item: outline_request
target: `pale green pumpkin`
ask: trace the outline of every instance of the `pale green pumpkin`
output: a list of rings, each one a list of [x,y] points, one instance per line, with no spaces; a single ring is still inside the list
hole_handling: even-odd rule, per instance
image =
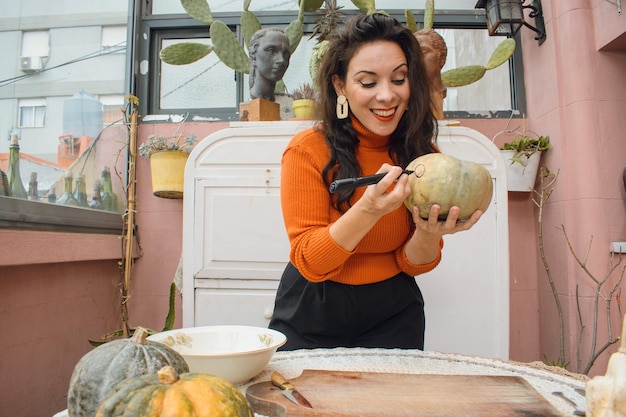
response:
[[[461,211],[458,220],[467,220],[477,210],[485,211],[489,206],[492,196],[493,184],[491,176],[488,170],[480,164],[455,158],[441,153],[432,153],[418,157],[405,168],[415,172],[409,175],[409,182],[412,194],[405,200],[405,204],[410,211],[415,206],[419,207],[420,217],[427,219],[433,204],[438,204],[441,208],[439,220],[445,220],[452,206],[458,206]]]
[[[103,399],[115,385],[126,379],[148,374],[155,374],[162,368],[168,365],[172,366],[179,372],[188,372],[188,365],[182,356],[171,348],[161,343],[146,340],[148,332],[140,327],[135,330],[132,338],[114,340],[101,345],[84,355],[76,365],[70,380],[68,395],[68,413],[70,417],[93,417]]]

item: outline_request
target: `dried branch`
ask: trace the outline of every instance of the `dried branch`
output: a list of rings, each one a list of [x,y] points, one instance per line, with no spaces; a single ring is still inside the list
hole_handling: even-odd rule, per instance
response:
[[[602,287],[609,279],[613,273],[622,262],[621,255],[617,263],[613,263],[614,257],[611,258],[611,265],[608,271],[602,279],[598,279],[589,269],[587,265],[593,237],[591,236],[584,260],[581,260],[575,252],[564,225],[561,224],[561,228],[570,252],[577,263],[585,273],[595,284],[594,290],[593,315],[593,322],[590,351],[588,360],[582,372],[587,374],[599,356],[611,345],[619,341],[619,337],[615,338],[613,336],[611,318],[611,304],[616,292],[620,289],[626,269],[626,264],[623,268],[619,278],[607,296],[602,293]],[[596,350],[598,335],[598,325],[600,313],[600,299],[606,302],[606,318],[607,324],[608,340],[603,346]],[[577,349],[577,367],[579,373],[581,364],[580,357],[584,327],[580,311],[578,288],[577,285],[576,298],[579,314],[579,322],[581,327]]]
[[[559,357],[556,364],[563,365],[567,364],[565,357],[565,328],[563,311],[555,281],[554,281],[545,252],[544,246],[543,223],[543,210],[545,205],[553,191],[552,186],[558,177],[558,173],[553,173],[545,167],[541,167],[539,171],[540,184],[538,189],[533,190],[534,194],[533,201],[539,209],[538,216],[538,242],[540,254],[555,303],[557,308],[559,323]]]
[[[622,255],[616,263],[614,254],[611,258],[610,268],[604,276],[600,278],[593,274],[588,265],[593,239],[592,235],[583,258],[579,257],[575,250],[563,224],[560,228],[564,236],[569,250],[578,265],[582,270],[594,283],[593,318],[589,356],[582,372],[587,374],[599,356],[611,346],[620,340],[619,336],[613,337],[611,318],[612,302],[615,298],[617,307],[621,318],[621,286],[626,270],[626,265],[622,266],[621,273],[608,295],[602,294],[603,287],[622,263]],[[533,192],[533,202],[538,208],[538,230],[539,250],[549,284],[555,301],[559,322],[559,330],[560,352],[558,360],[554,363],[564,367],[569,363],[565,357],[565,328],[563,312],[557,287],[552,275],[544,249],[543,218],[543,210],[553,191],[553,186],[560,172],[552,173],[546,167],[541,167],[539,172],[540,184]],[[580,305],[579,287],[577,283],[575,295],[580,332],[578,336],[576,357],[577,363],[577,371],[580,372],[582,363],[581,355],[583,343],[583,338],[586,327],[583,318]],[[601,347],[597,348],[598,338],[598,325],[600,317],[600,299],[606,303],[605,312],[607,324],[608,339]]]

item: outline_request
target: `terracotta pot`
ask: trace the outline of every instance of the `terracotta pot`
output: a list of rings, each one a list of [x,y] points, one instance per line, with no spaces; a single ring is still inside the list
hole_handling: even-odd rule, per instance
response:
[[[177,151],[163,151],[155,152],[150,155],[150,163],[151,169],[153,194],[158,197],[164,198],[179,199],[183,198],[184,182],[184,172],[189,153]]]

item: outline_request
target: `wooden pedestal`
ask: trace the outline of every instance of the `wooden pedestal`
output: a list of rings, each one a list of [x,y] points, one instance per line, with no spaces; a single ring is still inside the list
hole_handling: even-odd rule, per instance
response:
[[[245,103],[240,103],[240,121],[281,121],[280,112],[280,105],[277,103],[263,99],[254,99]]]

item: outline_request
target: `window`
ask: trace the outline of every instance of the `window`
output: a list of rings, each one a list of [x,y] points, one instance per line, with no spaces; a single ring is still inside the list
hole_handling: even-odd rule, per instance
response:
[[[172,114],[184,112],[214,120],[238,120],[238,104],[249,99],[248,76],[234,71],[221,62],[213,52],[195,63],[178,66],[165,64],[159,58],[159,51],[169,45],[185,41],[211,43],[207,26],[190,18],[178,1],[155,0],[152,4],[152,10],[145,10],[141,22],[143,33],[149,33],[150,42],[139,44],[139,60],[157,70],[142,71],[138,83],[138,92],[142,114]],[[509,62],[486,72],[482,79],[472,84],[457,88],[449,88],[444,104],[445,116],[454,118],[477,117],[511,117],[511,110],[523,110],[523,79],[520,68],[521,52],[518,48]],[[435,13],[435,30],[445,39],[448,50],[446,65],[443,71],[468,65],[485,65],[503,37],[489,37],[485,24],[484,11],[476,10],[464,0],[440,0]],[[291,60],[283,81],[287,90],[304,82],[310,82],[308,63],[316,39],[310,39],[318,14],[310,13],[305,15],[305,33]],[[257,0],[251,6],[251,11],[259,16],[264,27],[272,26],[284,28],[297,17],[297,3],[287,5],[269,0]],[[375,4],[401,21],[405,21],[404,7],[410,7],[419,25],[423,20],[423,1],[415,0],[379,1]],[[221,20],[229,26],[235,35],[241,38],[239,13],[241,5],[234,2],[225,2],[211,8],[214,20]],[[358,12],[350,0],[338,0],[346,17]]]
[[[41,30],[37,31],[26,31],[22,33],[21,57],[45,57],[49,56],[49,39],[50,35],[48,30],[44,31]]]
[[[21,2],[20,7],[3,10],[5,23],[0,29],[0,48],[5,58],[0,63],[0,109],[5,131],[17,132],[20,158],[19,173],[24,188],[30,191],[28,199],[12,195],[0,195],[0,227],[107,233],[119,234],[122,230],[126,183],[125,138],[128,134],[121,110],[125,104],[124,97],[131,92],[127,78],[126,35],[129,19],[129,2],[125,0],[110,2],[91,2],[86,6],[84,0],[67,0],[51,7],[41,7],[46,2]],[[71,206],[62,204],[67,177],[71,178],[70,192],[76,195],[76,179],[83,178],[89,203],[93,198],[95,181],[101,181],[104,169],[111,172],[112,188],[118,199],[118,205],[110,210],[94,209],[87,205]],[[8,170],[10,141],[3,139],[0,143],[0,167],[5,174]]]
[[[159,88],[160,95],[159,108],[166,110],[174,110],[198,108],[203,108],[218,111],[222,109],[236,106],[236,83],[233,70],[227,67],[217,58],[216,54],[212,53],[198,61],[191,64],[179,66],[171,65],[161,62],[161,76]],[[175,43],[183,42],[210,43],[209,38],[195,38],[191,39],[180,38],[176,39],[164,39],[161,43],[161,49]]]
[[[19,127],[23,128],[34,127],[44,127],[45,123],[46,104],[44,99],[21,99],[19,102]]]

